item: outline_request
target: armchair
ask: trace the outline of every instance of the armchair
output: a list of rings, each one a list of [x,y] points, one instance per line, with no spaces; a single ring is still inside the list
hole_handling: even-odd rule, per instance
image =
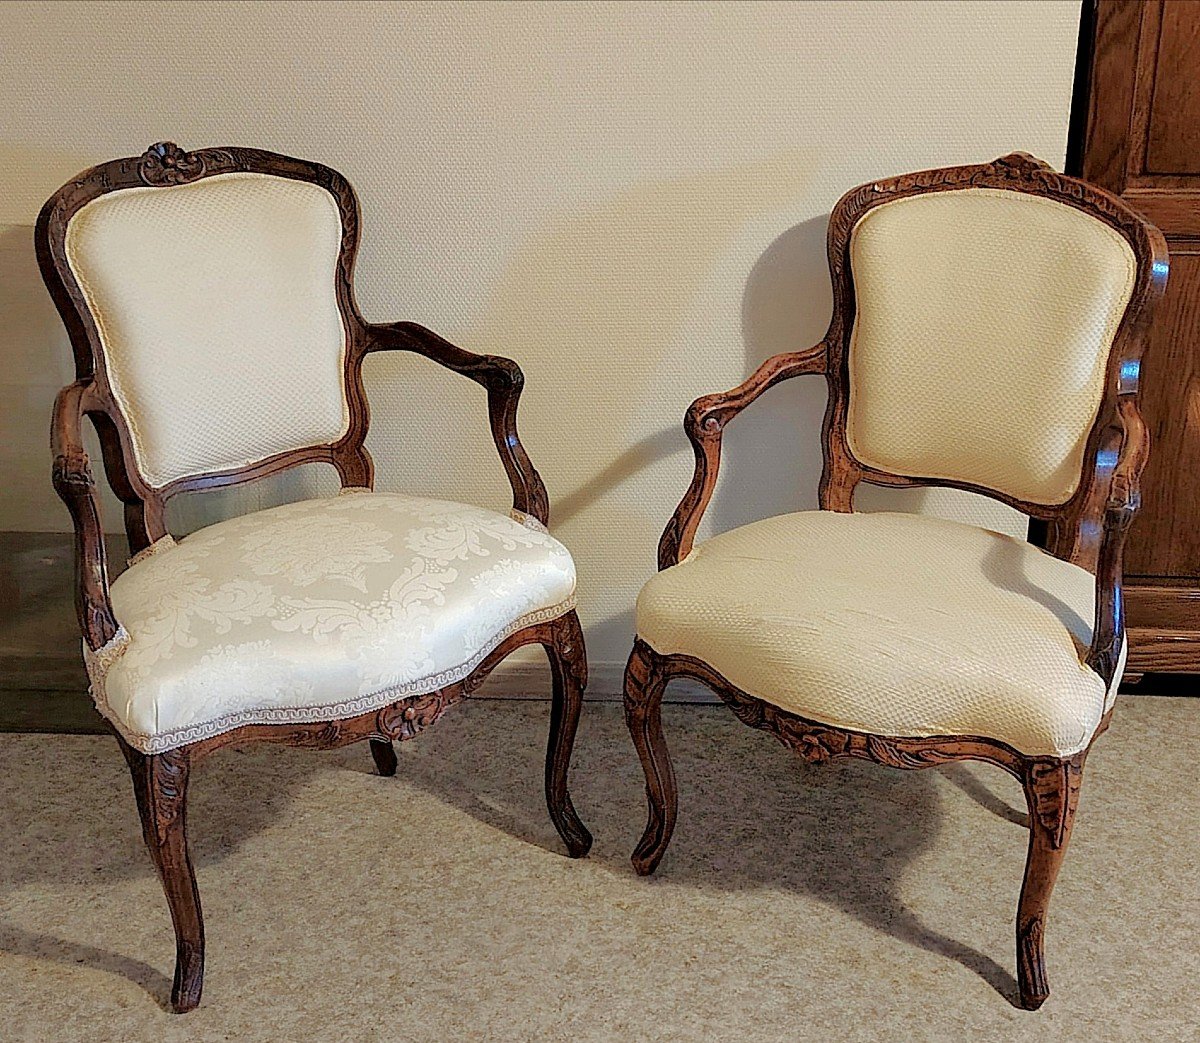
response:
[[[1028,801],[1030,840],[1016,927],[1020,1003],[1033,1010],[1048,998],[1043,939],[1049,899],[1071,832],[1087,752],[1109,721],[1125,658],[1120,561],[1149,444],[1136,402],[1145,330],[1167,278],[1167,250],[1159,232],[1114,197],[1019,153],[982,165],[932,170],[859,186],[840,199],[830,218],[827,243],[835,309],[825,339],[806,351],[776,355],[734,391],[699,398],[688,410],[684,428],[695,452],[695,476],[660,541],[657,574],[641,591],[625,685],[626,720],[646,775],[649,818],[632,860],[640,875],[655,871],[677,823],[677,791],[659,714],[664,688],[676,676],[697,679],[711,687],[744,723],[770,732],[810,762],[857,756],[894,768],[923,768],[963,759],[988,761],[1018,778]],[[724,425],[781,379],[820,372],[828,384],[818,511],[770,518],[692,545],[714,488]],[[860,481],[893,486],[942,485],[986,494],[1047,524],[1045,550],[968,525],[915,515],[853,513],[853,492]]]
[[[71,337],[78,378],[57,397],[52,426],[53,482],[74,519],[77,553],[77,607],[93,698],[114,731],[131,771],[144,837],[166,893],[178,944],[171,1005],[180,1013],[200,1003],[205,935],[186,827],[189,771],[210,754],[229,745],[266,741],[325,749],[367,738],[380,775],[396,773],[394,740],[411,738],[478,687],[497,663],[521,645],[542,644],[549,659],[554,687],[544,785],[551,818],[573,858],[586,855],[592,839],[572,806],[566,780],[588,669],[574,605],[575,569],[568,551],[548,534],[547,492],[518,437],[515,416],[524,378],[515,361],[462,350],[415,323],[366,324],[356,306],[352,283],[360,210],[350,183],[327,167],[258,150],[224,147],[187,152],[163,142],[136,156],[88,169],[53,195],[39,216],[34,239],[43,277]],[[486,388],[492,436],[514,494],[511,517],[456,503],[372,493],[373,463],[364,445],[369,419],[361,362],[371,351],[415,351]],[[164,506],[178,492],[238,484],[316,460],[336,467],[344,496],[297,502],[222,522],[175,541],[167,530]],[[95,483],[80,432],[84,416],[96,425],[108,479],[125,508],[124,524],[134,556],[127,571],[109,584]]]

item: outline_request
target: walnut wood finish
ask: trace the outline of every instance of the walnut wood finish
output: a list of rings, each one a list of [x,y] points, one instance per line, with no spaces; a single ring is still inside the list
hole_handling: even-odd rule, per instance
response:
[[[71,513],[76,533],[77,614],[88,647],[99,650],[119,629],[110,598],[103,535],[94,478],[82,441],[82,418],[89,417],[97,429],[109,483],[123,504],[130,547],[134,553],[166,534],[165,507],[170,497],[186,491],[240,484],[309,462],[322,461],[335,466],[343,487],[372,487],[374,466],[364,444],[369,424],[369,409],[362,378],[362,360],[373,351],[414,351],[480,384],[486,391],[492,437],[513,492],[513,509],[548,524],[549,506],[545,487],[520,441],[515,420],[524,376],[513,360],[465,351],[415,323],[367,324],[357,309],[352,280],[359,225],[359,204],[348,181],[328,167],[255,149],[219,148],[187,152],[165,141],[140,156],[116,160],[85,171],[58,191],[41,210],[34,236],[41,273],[68,331],[75,356],[77,380],[57,395],[52,423],[53,483]],[[345,385],[350,425],[335,443],[296,448],[235,470],[191,475],[156,488],[137,469],[127,424],[110,385],[96,323],[65,256],[65,235],[71,217],[94,198],[121,189],[178,185],[232,172],[259,173],[311,182],[327,189],[338,205],[343,229],[334,285],[346,335]],[[550,816],[573,858],[587,854],[592,838],[573,808],[568,789],[568,770],[587,674],[584,640],[575,611],[554,620],[527,627],[508,637],[463,681],[356,717],[312,724],[246,726],[158,755],[144,755],[120,741],[131,771],[145,839],[164,887],[177,935],[177,962],[171,1005],[179,1013],[199,1004],[203,979],[204,937],[199,897],[187,843],[186,798],[190,767],[220,748],[254,742],[272,742],[324,750],[367,738],[379,774],[394,775],[398,764],[392,740],[411,738],[480,685],[496,664],[517,648],[533,643],[545,646],[554,684],[544,787]]]
[[[683,424],[695,454],[694,478],[660,539],[659,570],[671,567],[687,555],[715,487],[724,426],[774,383],[800,375],[825,374],[829,394],[823,429],[824,466],[819,489],[821,509],[850,513],[858,482],[900,486],[941,485],[985,494],[1046,523],[1049,552],[1093,571],[1097,586],[1093,639],[1084,659],[1107,686],[1113,680],[1124,635],[1121,577],[1124,539],[1140,502],[1138,482],[1148,454],[1148,437],[1138,409],[1138,379],[1148,324],[1167,277],[1166,249],[1156,229],[1107,192],[1056,172],[1034,158],[1017,152],[985,165],[930,170],[860,186],[843,196],[831,214],[827,242],[835,308],[824,340],[807,350],[776,355],[733,391],[699,398],[688,410]],[[1006,189],[1056,200],[1098,218],[1125,236],[1137,258],[1138,278],[1108,359],[1103,400],[1089,435],[1079,487],[1064,503],[1025,502],[983,487],[931,477],[908,477],[877,471],[855,460],[845,436],[850,389],[849,344],[856,308],[849,250],[852,228],[872,208],[905,196],[970,187]],[[896,737],[856,732],[798,717],[738,689],[702,660],[686,655],[662,655],[637,638],[625,674],[625,709],[628,726],[645,772],[649,813],[647,827],[631,859],[639,875],[653,873],[667,848],[677,817],[677,790],[659,713],[664,690],[671,678],[688,677],[705,683],[748,725],[769,731],[810,762],[857,756],[894,768],[925,768],[966,758],[1000,766],[1022,782],[1030,810],[1031,837],[1017,923],[1018,977],[1021,1006],[1036,1010],[1048,996],[1042,942],[1049,898],[1070,835],[1085,753],[1072,758],[1030,757],[985,736]]]
[[[1099,0],[1090,34],[1083,40],[1089,89],[1081,104],[1085,130],[1079,168],[1083,177],[1113,193],[1161,228],[1172,254],[1172,280],[1150,333],[1150,358],[1141,405],[1156,449],[1143,478],[1146,507],[1131,528],[1126,559],[1130,667],[1145,671],[1200,673],[1200,622],[1193,610],[1200,591],[1200,527],[1195,522],[1200,503],[1200,423],[1191,407],[1200,388],[1200,121],[1200,5],[1178,0]]]

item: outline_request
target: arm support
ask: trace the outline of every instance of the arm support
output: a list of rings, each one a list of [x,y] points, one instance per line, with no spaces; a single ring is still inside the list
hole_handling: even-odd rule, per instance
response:
[[[675,565],[690,553],[697,529],[714,491],[720,462],[721,440],[724,426],[770,387],[782,381],[800,375],[825,373],[827,356],[826,343],[822,342],[804,351],[778,354],[764,362],[754,374],[733,390],[701,397],[691,404],[685,416],[684,427],[695,454],[695,469],[692,481],[664,532],[659,543],[658,568],[662,570]]]
[[[71,513],[75,531],[76,607],[81,630],[90,649],[99,650],[112,639],[118,629],[110,598],[103,532],[94,478],[82,442],[82,418],[86,410],[91,387],[90,382],[82,381],[66,386],[57,396],[54,407],[51,436],[53,460],[52,480],[56,491]]]
[[[1096,595],[1093,637],[1085,662],[1109,685],[1115,674],[1125,636],[1122,588],[1123,551],[1127,533],[1141,504],[1139,480],[1148,456],[1149,440],[1145,425],[1132,399],[1125,399],[1117,406],[1121,422],[1102,443],[1100,454],[1111,453],[1118,459],[1111,476],[1102,522],[1103,527],[1096,571]]]
[[[500,356],[475,354],[454,345],[424,327],[411,321],[391,324],[372,324],[367,326],[366,352],[399,350],[415,352],[482,385],[487,391],[490,423],[493,439],[512,488],[514,509],[536,519],[544,525],[548,524],[549,512],[548,496],[544,485],[519,439],[516,423],[517,408],[524,381],[522,371],[514,361]]]

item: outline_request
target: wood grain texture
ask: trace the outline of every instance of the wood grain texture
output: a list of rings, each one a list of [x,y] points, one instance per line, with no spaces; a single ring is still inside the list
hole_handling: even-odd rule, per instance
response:
[[[1171,282],[1150,335],[1149,361],[1143,403],[1154,451],[1143,479],[1144,498],[1148,506],[1131,532],[1127,570],[1149,582],[1154,577],[1200,577],[1200,524],[1196,524],[1200,500],[1200,415],[1193,415],[1200,400],[1200,253],[1173,253]]]
[[[1124,636],[1122,573],[1124,540],[1141,503],[1139,482],[1150,444],[1138,406],[1140,366],[1149,321],[1166,282],[1166,248],[1161,234],[1134,211],[1104,190],[1058,173],[1032,157],[1017,152],[984,165],[936,169],[870,183],[847,192],[831,213],[827,241],[834,302],[832,318],[823,342],[805,351],[774,356],[737,389],[698,399],[687,412],[684,427],[695,454],[694,476],[659,544],[659,569],[671,568],[690,552],[699,523],[716,484],[724,426],[775,382],[799,375],[824,373],[829,391],[823,430],[824,467],[818,491],[822,510],[850,512],[859,482],[901,486],[948,486],[990,496],[1044,523],[1046,549],[1057,556],[1083,566],[1097,576],[1093,636],[1083,660],[1108,685],[1114,677]],[[900,198],[973,186],[1026,193],[1074,207],[1118,231],[1133,248],[1138,278],[1107,360],[1103,398],[1087,439],[1083,470],[1077,489],[1064,503],[1025,502],[983,487],[931,477],[900,476],[871,469],[854,458],[845,435],[851,383],[849,349],[856,308],[850,253],[851,232],[869,210]],[[1031,839],[1018,911],[1017,962],[1021,1006],[1036,1010],[1049,995],[1044,960],[1044,931],[1049,900],[1073,822],[1083,758],[1031,757],[986,736],[903,737],[869,734],[799,717],[737,688],[702,659],[684,655],[661,655],[638,637],[625,670],[626,721],[646,777],[648,821],[631,859],[638,874],[652,873],[665,855],[677,817],[679,795],[661,723],[662,694],[669,680],[682,676],[705,683],[748,725],[768,731],[811,763],[856,757],[894,768],[918,769],[970,758],[993,764],[1013,774],[1024,786],[1030,813]],[[1108,726],[1107,714],[1096,734]]]
[[[73,518],[76,535],[77,616],[89,648],[100,649],[118,632],[119,621],[113,612],[95,483],[82,440],[81,421],[86,415],[96,426],[109,481],[125,508],[125,527],[133,553],[166,534],[165,510],[168,499],[182,492],[244,483],[312,461],[335,466],[343,487],[371,488],[374,467],[364,444],[369,425],[369,408],[362,379],[362,361],[371,351],[414,351],[486,389],[491,435],[512,489],[514,510],[548,524],[549,506],[545,487],[520,441],[515,420],[524,380],[520,367],[510,359],[465,351],[415,323],[367,324],[358,311],[353,292],[353,269],[359,231],[359,208],[353,189],[339,173],[321,165],[255,149],[219,148],[187,152],[166,141],[138,156],[116,160],[85,171],[58,191],[41,210],[34,235],[39,267],[71,339],[78,378],[57,396],[52,426],[53,482]],[[349,426],[338,442],[281,452],[235,470],[191,475],[154,488],[138,471],[126,420],[110,385],[96,322],[65,256],[65,235],[71,217],[94,198],[121,189],[170,187],[230,172],[250,172],[311,182],[326,189],[338,205],[343,231],[333,280],[347,339],[345,382]],[[244,726],[163,754],[145,755],[120,742],[132,774],[145,839],[167,895],[177,939],[177,963],[171,1004],[178,1013],[193,1009],[200,1002],[204,962],[204,934],[198,891],[188,850],[186,819],[187,785],[191,768],[218,749],[255,742],[270,742],[323,750],[367,739],[379,774],[392,776],[398,767],[393,741],[410,739],[477,688],[500,661],[523,645],[540,644],[547,650],[554,684],[544,786],[550,816],[573,858],[585,855],[593,840],[572,806],[567,777],[587,676],[586,653],[577,614],[572,611],[557,619],[525,628],[503,640],[465,680],[354,717],[308,724]]]
[[[1150,333],[1142,405],[1154,450],[1143,479],[1145,507],[1130,531],[1125,570],[1130,591],[1147,590],[1147,596],[1129,599],[1130,661],[1145,670],[1200,672],[1200,626],[1167,642],[1162,632],[1178,629],[1173,600],[1153,593],[1167,583],[1181,584],[1200,592],[1200,544],[1194,517],[1200,508],[1200,416],[1194,408],[1200,352],[1200,261],[1200,141],[1196,120],[1200,109],[1200,5],[1174,0],[1099,0],[1093,36],[1083,176],[1115,194],[1162,230],[1172,255],[1172,277]]]
[[[1197,76],[1197,54],[1200,49],[1200,7],[1193,2],[1167,1],[1159,9],[1154,56],[1154,76],[1147,117],[1146,166],[1147,173],[1192,175],[1200,168],[1200,80]]]

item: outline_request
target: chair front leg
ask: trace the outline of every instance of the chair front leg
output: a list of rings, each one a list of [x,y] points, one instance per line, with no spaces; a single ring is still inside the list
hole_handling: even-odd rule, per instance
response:
[[[1024,787],[1029,811],[1030,840],[1024,879],[1019,902],[1016,932],[1018,977],[1021,1007],[1031,1010],[1039,1009],[1049,995],[1044,956],[1044,933],[1050,896],[1069,841],[1080,790],[1084,757],[1082,753],[1067,759],[1040,758],[1028,761],[1025,767]]]
[[[667,679],[661,657],[643,641],[637,638],[626,668],[624,684],[624,706],[627,725],[645,772],[648,807],[648,821],[643,835],[633,853],[632,862],[639,876],[653,873],[663,856],[671,838],[677,817],[677,792],[672,763],[661,725],[661,703]]]
[[[200,901],[187,841],[186,826],[186,807],[191,755],[186,747],[155,755],[142,754],[120,739],[131,773],[145,841],[163,886],[176,934],[177,956],[171,998],[172,1009],[177,1013],[189,1012],[199,1004],[203,985],[204,957],[204,933]]]
[[[369,743],[372,756],[379,775],[385,777],[393,777],[397,772],[398,761],[393,742],[389,740],[372,738]]]
[[[592,844],[592,836],[575,812],[568,789],[568,772],[582,704],[582,695],[587,682],[587,663],[582,631],[576,612],[572,611],[551,623],[548,638],[543,641],[551,669],[553,687],[550,728],[545,765],[545,794],[550,817],[573,858],[586,856]]]

